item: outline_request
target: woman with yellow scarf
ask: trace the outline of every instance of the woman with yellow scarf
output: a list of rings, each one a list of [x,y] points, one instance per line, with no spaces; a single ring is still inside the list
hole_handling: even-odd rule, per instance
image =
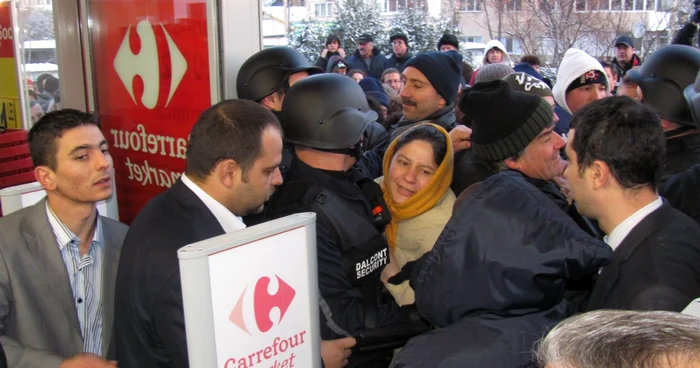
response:
[[[415,300],[414,292],[407,281],[395,286],[386,281],[398,272],[408,262],[416,260],[431,249],[451,215],[456,197],[450,188],[453,174],[453,150],[451,140],[447,132],[442,127],[432,124],[422,124],[406,131],[391,143],[384,156],[383,169],[384,176],[376,180],[382,187],[384,199],[391,214],[392,221],[386,228],[385,233],[390,250],[390,264],[386,266],[382,274],[382,280],[399,305],[413,304]]]

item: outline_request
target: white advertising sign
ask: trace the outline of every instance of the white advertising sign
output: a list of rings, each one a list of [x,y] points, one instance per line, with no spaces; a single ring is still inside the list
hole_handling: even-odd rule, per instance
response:
[[[186,246],[179,250],[189,358],[191,367],[247,368],[251,367],[280,368],[307,367],[320,367],[320,352],[316,255],[315,214],[306,213],[294,215]]]
[[[11,187],[0,189],[0,200],[3,217],[11,213],[30,206],[34,205],[45,197],[46,193],[38,182],[32,182]],[[110,199],[103,201],[97,203],[97,208],[100,215],[108,217],[118,221],[119,220],[116,196],[116,190]]]

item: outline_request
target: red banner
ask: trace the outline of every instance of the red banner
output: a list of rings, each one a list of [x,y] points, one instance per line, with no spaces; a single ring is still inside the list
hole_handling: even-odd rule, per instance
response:
[[[101,119],[103,132],[109,143],[115,166],[120,222],[130,223],[147,201],[173,184],[184,170],[188,135],[199,114],[211,105],[206,6],[206,0],[89,0],[89,13],[92,22],[91,33],[97,103],[97,111]]]
[[[9,1],[4,3],[0,4],[0,58],[14,58],[13,32],[13,27],[12,27],[10,7],[11,3]]]

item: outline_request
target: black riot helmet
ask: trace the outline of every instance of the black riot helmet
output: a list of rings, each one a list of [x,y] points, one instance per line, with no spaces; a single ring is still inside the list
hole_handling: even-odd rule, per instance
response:
[[[684,92],[685,97],[689,107],[693,121],[696,127],[700,127],[700,72],[698,72],[695,82],[687,87]]]
[[[282,117],[284,134],[287,141],[293,144],[321,150],[342,150],[356,147],[361,140],[364,131],[367,125],[378,118],[377,113],[369,109],[365,94],[357,82],[346,76],[333,73],[325,73],[305,78],[296,83],[287,93],[282,105]]]
[[[290,47],[275,47],[262,50],[253,55],[245,61],[238,72],[236,84],[238,98],[247,100],[258,101],[278,90],[290,75],[302,71],[306,71],[311,75],[324,72],[319,68],[311,65],[304,55]]]
[[[689,85],[693,84],[700,69],[700,50],[689,46],[681,45],[668,45],[657,50],[646,59],[640,68],[631,70],[627,74],[642,90],[643,103],[654,109],[663,119],[685,126],[694,126],[690,110],[684,96],[684,89]]]

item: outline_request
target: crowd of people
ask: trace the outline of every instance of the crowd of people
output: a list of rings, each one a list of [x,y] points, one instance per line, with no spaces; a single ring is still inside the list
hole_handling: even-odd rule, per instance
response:
[[[27,80],[27,94],[32,123],[36,123],[44,114],[61,109],[61,101],[59,87],[59,79],[52,75],[47,73],[43,73],[37,77],[35,81],[30,79]]]
[[[113,163],[96,115],[68,109],[48,113],[31,128],[29,142],[37,180],[48,193],[45,201],[0,219],[0,339],[9,367],[187,367],[189,363],[177,250],[183,246],[298,212],[316,212],[321,354],[325,367],[692,367],[700,365],[700,319],[681,313],[700,293],[700,50],[687,45],[666,45],[641,62],[629,37],[618,37],[614,62],[605,65],[578,48],[566,51],[553,84],[538,72],[539,59],[530,55],[514,66],[500,41],[488,42],[481,67],[472,72],[463,61],[454,35],[442,36],[437,51],[411,55],[406,35],[391,35],[393,54],[387,57],[377,52],[370,34],[358,38],[358,50],[347,58],[338,36],[330,35],[315,66],[294,48],[274,47],[253,54],[241,67],[236,78],[238,99],[221,101],[200,114],[190,133],[185,172],[171,188],[149,201],[129,227],[97,214],[95,203],[112,196]]]

